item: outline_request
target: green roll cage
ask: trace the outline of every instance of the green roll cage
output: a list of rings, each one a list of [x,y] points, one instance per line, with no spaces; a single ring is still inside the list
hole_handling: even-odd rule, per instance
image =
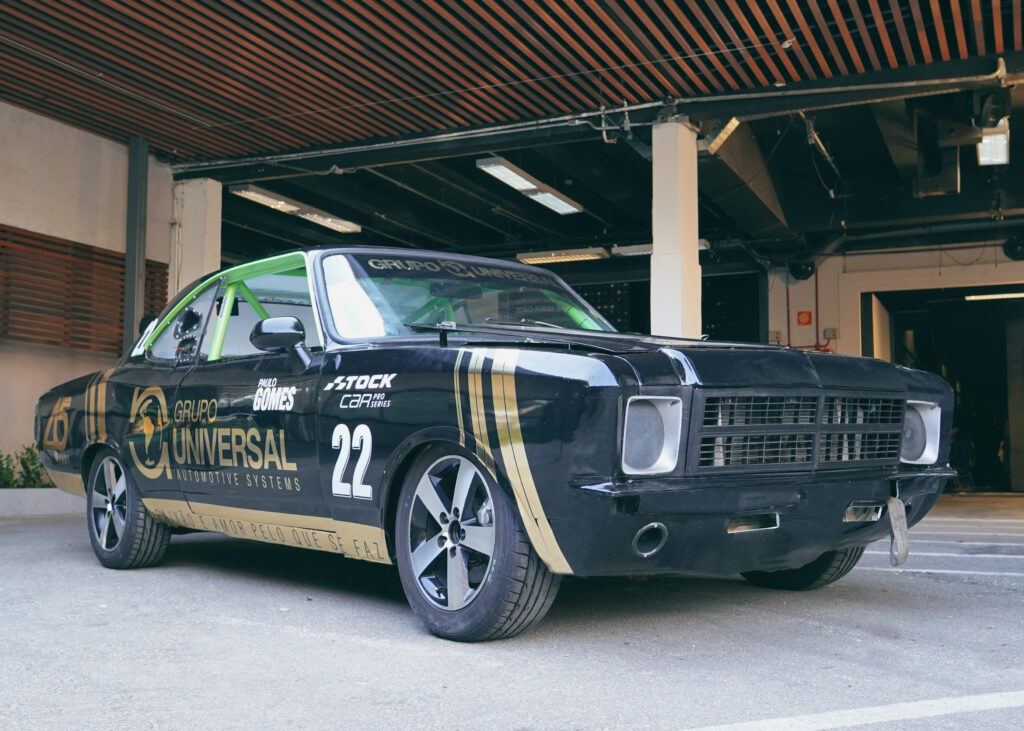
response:
[[[262,320],[270,316],[245,283],[247,279],[270,274],[287,274],[306,275],[307,258],[303,252],[291,252],[255,262],[241,264],[210,276],[192,289],[158,324],[149,335],[143,345],[143,350],[148,350],[156,339],[174,322],[182,311],[191,304],[200,293],[213,283],[218,283],[224,287],[223,299],[220,306],[220,314],[216,323],[207,360],[212,361],[220,359],[229,322],[229,316],[240,294]]]

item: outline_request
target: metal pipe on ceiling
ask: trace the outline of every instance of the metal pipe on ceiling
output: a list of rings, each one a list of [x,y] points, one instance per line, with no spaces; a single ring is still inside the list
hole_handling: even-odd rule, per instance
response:
[[[890,240],[958,233],[969,233],[977,231],[986,231],[997,239],[1005,232],[1012,231],[1024,226],[1024,216],[1001,219],[997,221],[991,220],[939,223],[911,228],[856,234],[846,234],[835,236],[801,260],[811,262],[834,254],[847,245],[866,244]],[[900,247],[901,252],[906,247]]]
[[[170,167],[175,174],[217,170],[219,168],[253,164],[268,164],[299,161],[352,153],[381,151],[423,144],[427,142],[438,143],[486,138],[511,132],[527,132],[578,124],[591,117],[607,114],[609,109],[563,115],[540,120],[494,125],[482,128],[443,133],[375,143],[287,153],[260,155],[242,158],[177,164]],[[669,102],[663,101],[651,102],[624,106],[611,110],[617,113],[664,107]]]
[[[985,74],[900,81],[820,86],[714,95],[640,103],[562,115],[539,120],[501,124],[468,130],[461,130],[375,143],[287,153],[277,153],[209,161],[180,163],[171,166],[174,174],[213,173],[220,169],[248,165],[285,163],[358,153],[379,152],[432,143],[436,144],[480,139],[516,132],[536,132],[548,129],[585,124],[592,118],[615,114],[657,109],[668,109],[683,113],[691,106],[699,107],[710,103],[725,104],[736,102],[767,101],[802,97],[833,96],[838,94],[908,90],[907,96],[922,96],[950,91],[996,82],[1006,83],[1009,78],[1004,58],[998,57],[995,71]],[[768,114],[733,115],[745,121],[765,116],[777,116],[781,111]],[[824,105],[809,103],[802,109],[812,109],[841,105],[830,102]],[[850,103],[863,104],[872,100],[859,99]]]

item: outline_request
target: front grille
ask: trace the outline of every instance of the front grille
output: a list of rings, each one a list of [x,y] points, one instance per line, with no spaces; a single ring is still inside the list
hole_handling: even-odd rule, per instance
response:
[[[690,464],[698,471],[720,470],[751,471],[792,468],[806,469],[898,464],[905,404],[899,399],[844,394],[723,392],[718,390],[701,392],[695,404],[699,419],[695,421]]]
[[[810,463],[813,457],[813,437],[809,433],[795,435],[753,435],[706,437],[701,437],[698,467],[712,467],[751,466]]]
[[[829,396],[825,398],[825,410],[823,420],[825,424],[883,424],[898,425],[902,424],[904,413],[904,402],[897,399],[890,399],[855,397]]]
[[[830,433],[821,435],[821,445],[820,462],[838,462],[868,460],[896,460],[900,452],[900,433]]]
[[[817,413],[817,398],[813,396],[710,396],[706,398],[703,422],[705,426],[772,425],[783,424],[813,424]]]

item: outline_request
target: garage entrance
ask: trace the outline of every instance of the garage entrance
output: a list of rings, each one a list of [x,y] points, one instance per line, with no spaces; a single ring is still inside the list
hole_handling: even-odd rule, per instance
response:
[[[1011,443],[1023,439],[1019,405],[1023,376],[1019,363],[1022,326],[1024,322],[1024,284],[993,287],[951,288],[862,294],[862,349],[864,354],[889,359],[896,363],[941,374],[955,389],[957,397],[950,463],[961,473],[951,489],[1000,492],[1015,489],[1011,477]],[[1015,414],[1012,404],[1019,404]]]

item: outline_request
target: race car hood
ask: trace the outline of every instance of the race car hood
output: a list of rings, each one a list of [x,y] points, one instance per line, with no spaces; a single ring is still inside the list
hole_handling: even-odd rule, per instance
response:
[[[550,345],[617,355],[632,365],[641,386],[667,386],[680,384],[725,387],[742,387],[755,383],[760,387],[819,387],[829,389],[863,389],[868,385],[872,391],[905,391],[907,383],[899,368],[887,362],[869,358],[845,356],[769,345],[669,338],[623,333],[491,327],[475,331],[480,334],[515,334],[526,337],[536,346]]]

